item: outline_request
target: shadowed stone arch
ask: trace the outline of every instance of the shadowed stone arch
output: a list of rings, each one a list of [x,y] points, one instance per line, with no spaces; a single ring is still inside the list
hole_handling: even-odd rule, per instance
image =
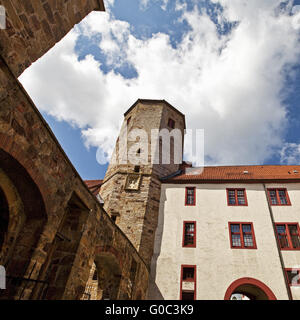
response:
[[[95,259],[96,271],[97,269],[99,287],[102,291],[101,300],[115,300],[119,298],[119,294],[120,286],[122,275],[122,270],[121,265],[116,255],[111,252],[101,252],[96,255]]]
[[[0,253],[2,248],[2,247],[7,237],[8,226],[9,222],[9,209],[8,205],[7,200],[4,193],[2,189],[0,187]]]
[[[85,291],[81,299],[84,300],[94,299],[101,300],[115,300],[119,298],[120,291],[120,287],[122,276],[122,260],[117,250],[109,246],[104,247],[97,247],[96,250],[94,260],[90,273],[89,278],[86,284]]]
[[[24,166],[11,155],[2,149],[0,149],[0,186],[2,194],[2,204],[5,204],[4,198],[6,199],[8,211],[7,219],[6,233],[3,240],[0,256],[1,263],[5,266],[8,280],[18,278],[18,281],[13,280],[8,282],[7,289],[3,295],[19,299],[23,298],[28,290],[27,284],[25,285],[24,278],[30,279],[30,278],[41,262],[37,256],[33,257],[44,226],[47,220],[47,216],[44,202],[40,190]]]
[[[17,190],[9,178],[1,168],[0,170],[0,221],[1,234],[0,255],[0,265],[7,265],[11,255],[17,239],[18,234],[22,228],[25,222],[26,218],[24,211],[24,208],[22,200]]]

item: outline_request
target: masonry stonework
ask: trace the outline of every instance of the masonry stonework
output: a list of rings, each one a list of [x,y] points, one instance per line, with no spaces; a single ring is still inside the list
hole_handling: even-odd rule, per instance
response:
[[[0,0],[0,5],[4,6],[6,10],[6,29],[0,31],[0,54],[10,67],[13,74],[17,77],[30,65],[44,54],[60,40],[78,23],[93,10],[104,11],[104,5],[102,0],[42,0]]]
[[[125,235],[110,218],[97,198],[82,180],[59,144],[51,130],[16,77],[57,42],[78,22],[94,9],[104,10],[103,2],[99,0],[85,0],[77,1],[65,0],[33,1],[3,0],[0,4],[5,6],[7,15],[7,29],[0,31],[0,210],[0,265],[5,266],[7,277],[7,290],[1,292],[0,299],[82,299],[86,294],[88,281],[92,266],[97,270],[99,298],[120,299],[144,299],[147,291],[149,271],[142,258]]]
[[[124,122],[112,158],[124,155],[124,152],[128,155],[138,140],[132,142],[128,137],[134,129],[140,129],[145,130],[148,138],[147,146],[148,150],[148,160],[147,164],[139,163],[139,170],[135,173],[136,164],[128,162],[124,164],[116,162],[110,163],[102,185],[100,192],[104,202],[104,207],[110,215],[116,217],[116,223],[128,237],[143,258],[147,265],[150,264],[153,252],[154,236],[157,224],[160,196],[160,189],[161,183],[159,179],[176,171],[180,166],[173,161],[174,140],[171,141],[171,160],[169,164],[153,164],[151,161],[151,144],[156,142],[151,140],[151,130],[156,129],[166,129],[172,132],[172,128],[168,127],[169,118],[175,121],[175,128],[180,130],[182,141],[184,136],[185,122],[185,116],[164,100],[147,100],[143,99],[138,101],[125,113]],[[140,180],[138,190],[127,190],[126,185],[127,179],[136,174]],[[124,136],[127,141],[128,154],[126,150],[122,150],[122,140]]]

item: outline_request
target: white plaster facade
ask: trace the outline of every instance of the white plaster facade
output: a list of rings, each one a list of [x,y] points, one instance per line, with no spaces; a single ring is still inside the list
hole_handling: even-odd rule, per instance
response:
[[[155,244],[151,267],[151,277],[148,294],[148,299],[180,299],[180,289],[181,265],[196,265],[196,300],[223,300],[227,289],[236,280],[246,277],[250,277],[260,281],[270,288],[278,300],[289,298],[273,227],[267,199],[263,183],[224,183],[178,184],[162,183],[158,225],[155,236]],[[275,184],[266,184],[266,188],[286,188],[291,202],[291,206],[271,206],[275,222],[295,222],[300,223],[300,183],[277,183]],[[252,222],[256,241],[257,249],[231,249],[228,222]],[[196,248],[182,248],[183,221],[196,221]],[[228,206],[226,188],[245,188],[248,206]],[[295,250],[287,251],[281,250],[285,268],[300,268],[300,251]],[[196,206],[185,206],[185,187],[196,187]],[[300,287],[290,287],[294,299],[300,299]]]

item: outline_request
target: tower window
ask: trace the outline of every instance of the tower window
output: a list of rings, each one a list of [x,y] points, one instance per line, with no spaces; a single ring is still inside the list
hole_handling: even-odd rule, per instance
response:
[[[113,221],[114,222],[116,222],[117,218],[117,215],[112,215],[111,218]]]
[[[195,192],[196,188],[194,187],[186,187],[186,192],[185,205],[190,206],[194,206],[195,204]]]
[[[134,168],[134,172],[139,173],[140,171],[140,166],[135,166]]]
[[[287,190],[285,189],[268,189],[269,203],[272,205],[291,205],[288,195]]]
[[[194,221],[192,222],[184,222],[183,225],[183,247],[196,247],[196,222]]]
[[[97,268],[94,272],[92,279],[93,280],[97,280],[98,279]]]
[[[229,223],[229,230],[230,234],[231,248],[256,249],[256,245],[253,227],[252,223],[239,223],[231,222],[233,223]]]
[[[297,223],[287,223],[281,224],[283,223],[278,223],[277,222],[276,227],[277,238],[281,249],[286,250],[300,250],[300,237],[299,224]]]
[[[227,202],[229,206],[247,206],[247,202],[246,193],[245,189],[227,189]]]
[[[173,119],[169,118],[168,122],[168,126],[173,129],[175,128],[175,121]]]

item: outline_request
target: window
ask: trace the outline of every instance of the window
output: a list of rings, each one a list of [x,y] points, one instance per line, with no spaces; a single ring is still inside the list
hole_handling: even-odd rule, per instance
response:
[[[250,223],[230,222],[229,225],[230,238],[231,244],[231,248],[256,249],[256,245],[253,227],[253,225],[254,224]]]
[[[134,168],[134,172],[139,173],[140,171],[140,166],[135,166]]]
[[[97,280],[98,279],[97,268],[94,272],[92,279],[93,280]]]
[[[186,190],[186,194],[185,205],[187,205],[194,206],[195,204],[195,192],[196,188],[194,187],[187,187]]]
[[[189,266],[185,265],[181,265],[181,272],[180,293],[180,299],[183,300],[195,300],[196,296],[196,266],[194,265]]]
[[[227,201],[229,206],[247,206],[247,202],[246,193],[245,189],[227,189]]]
[[[285,189],[268,189],[269,201],[270,205],[291,205],[288,195],[287,190]]]
[[[183,225],[183,247],[196,247],[196,222],[184,222]]]
[[[288,250],[300,250],[300,236],[299,227],[298,223],[276,223],[276,226],[277,238],[281,249]]]
[[[291,286],[300,286],[300,269],[296,269],[288,268],[284,270],[288,281],[288,284]]]
[[[175,121],[173,119],[169,118],[168,122],[168,126],[173,129],[175,128]]]

